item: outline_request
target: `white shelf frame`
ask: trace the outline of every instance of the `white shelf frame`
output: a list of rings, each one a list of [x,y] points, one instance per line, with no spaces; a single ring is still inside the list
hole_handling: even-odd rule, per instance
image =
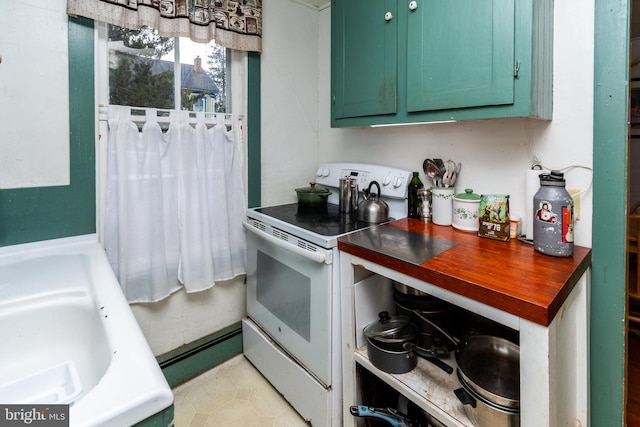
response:
[[[458,383],[454,373],[446,382],[441,377],[446,374],[424,360],[420,360],[417,369],[408,374],[392,375],[378,370],[370,363],[366,354],[365,339],[362,332],[363,326],[376,320],[378,311],[392,310],[392,281],[397,281],[426,292],[519,331],[520,337],[521,427],[589,426],[589,373],[588,350],[590,269],[581,277],[549,326],[545,327],[382,266],[341,251],[342,308],[343,417],[344,427],[355,427],[361,421],[349,413],[349,406],[362,403],[357,382],[356,362],[446,425],[459,427],[472,426],[454,395],[452,385]],[[355,284],[355,272],[359,267],[376,274]]]

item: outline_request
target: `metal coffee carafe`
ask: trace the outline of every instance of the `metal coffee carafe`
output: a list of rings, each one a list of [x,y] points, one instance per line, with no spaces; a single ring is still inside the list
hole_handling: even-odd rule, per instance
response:
[[[344,177],[339,179],[339,212],[345,214],[350,214],[357,211],[358,203],[358,186],[357,179],[352,177]]]

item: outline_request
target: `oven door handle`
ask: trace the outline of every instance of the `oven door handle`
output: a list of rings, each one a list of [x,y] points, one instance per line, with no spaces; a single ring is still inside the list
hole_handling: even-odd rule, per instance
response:
[[[325,263],[327,259],[326,254],[321,252],[312,252],[287,243],[282,240],[262,231],[251,225],[243,221],[243,226],[248,230],[272,244],[306,258],[319,264]]]

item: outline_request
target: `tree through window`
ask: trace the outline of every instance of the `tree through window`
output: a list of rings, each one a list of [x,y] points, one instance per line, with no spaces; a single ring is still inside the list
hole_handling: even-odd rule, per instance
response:
[[[145,26],[138,30],[131,30],[113,25],[108,25],[109,44],[109,103],[113,105],[127,105],[131,106],[211,112],[229,112],[229,66],[227,49],[213,43],[205,44],[196,43],[186,38],[170,38],[159,36],[155,29]],[[174,62],[176,43],[180,53],[179,69]],[[180,98],[176,100],[174,87],[180,87]],[[180,74],[180,81],[175,77]]]

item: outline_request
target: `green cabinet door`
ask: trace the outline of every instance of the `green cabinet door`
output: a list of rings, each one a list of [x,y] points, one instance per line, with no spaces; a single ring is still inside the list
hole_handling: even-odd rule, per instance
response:
[[[515,33],[514,0],[418,0],[409,7],[407,23],[407,111],[411,112],[510,104],[514,103],[514,55]]]
[[[331,63],[332,75],[332,117],[337,118],[358,117],[396,113],[398,20],[396,15],[397,5],[396,0],[332,0],[332,18]]]

